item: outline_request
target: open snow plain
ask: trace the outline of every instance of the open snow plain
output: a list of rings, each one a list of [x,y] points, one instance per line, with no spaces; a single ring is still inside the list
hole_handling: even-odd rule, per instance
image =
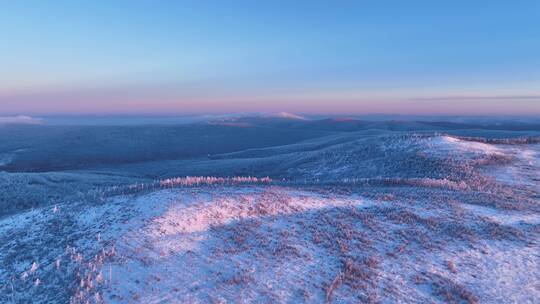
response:
[[[0,127],[0,189],[0,303],[432,303],[540,303],[540,136],[535,130],[422,123],[331,121],[306,121],[293,118],[268,119],[249,118],[185,126],[75,127]]]

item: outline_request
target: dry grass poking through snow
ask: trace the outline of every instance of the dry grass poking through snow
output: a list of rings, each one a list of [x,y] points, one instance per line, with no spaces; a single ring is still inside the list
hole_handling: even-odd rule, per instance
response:
[[[113,279],[111,288],[104,290],[104,300],[115,303],[133,302],[144,303],[172,302],[213,303],[299,303],[412,302],[469,303],[501,301],[536,301],[540,294],[534,288],[535,275],[526,269],[538,266],[538,254],[530,254],[538,245],[538,231],[527,227],[496,224],[465,208],[466,204],[456,201],[450,204],[444,203],[444,198],[453,192],[430,189],[429,198],[443,200],[435,202],[425,201],[425,193],[410,194],[410,200],[397,200],[404,188],[397,188],[395,193],[377,195],[380,200],[368,200],[356,195],[325,194],[282,187],[235,187],[221,189],[199,188],[172,191],[177,198],[164,205],[165,211],[157,216],[148,217],[144,228],[127,233],[117,247],[117,258],[103,267],[112,267]],[[497,269],[506,263],[515,268],[512,277],[518,284],[502,281]],[[510,248],[514,251],[512,259],[500,254]]]

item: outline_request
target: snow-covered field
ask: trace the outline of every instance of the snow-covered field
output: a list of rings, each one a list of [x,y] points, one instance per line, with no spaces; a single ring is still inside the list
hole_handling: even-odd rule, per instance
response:
[[[104,191],[94,191],[91,203],[83,195],[66,202],[58,198],[55,203],[0,218],[0,302],[7,303],[397,303],[540,303],[540,146],[536,144],[502,144],[476,141],[448,135],[408,135],[398,134],[370,137],[349,135],[347,139],[313,142],[321,148],[298,151],[298,146],[284,146],[236,154],[235,158],[268,164],[290,160],[285,174],[273,179],[247,178],[199,178],[138,181],[136,185],[112,187],[95,181]],[[81,171],[61,178],[82,178]]]

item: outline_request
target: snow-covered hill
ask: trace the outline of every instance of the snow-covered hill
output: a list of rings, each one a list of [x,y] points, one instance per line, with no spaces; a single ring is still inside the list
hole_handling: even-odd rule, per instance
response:
[[[2,215],[0,219],[0,303],[10,303],[310,303],[404,302],[409,303],[534,303],[540,300],[537,271],[540,261],[540,146],[533,138],[484,136],[480,138],[477,131],[448,133],[366,130],[357,132],[341,132],[286,144],[252,148],[197,158],[148,161],[118,165],[91,166],[63,172],[0,172]]]

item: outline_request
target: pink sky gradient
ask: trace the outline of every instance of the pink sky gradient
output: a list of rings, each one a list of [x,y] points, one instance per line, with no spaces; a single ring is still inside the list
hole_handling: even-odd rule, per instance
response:
[[[378,113],[382,114],[443,115],[540,115],[540,94],[519,95],[515,90],[497,91],[498,95],[482,94],[458,94],[444,93],[434,90],[426,90],[421,94],[406,90],[367,90],[363,91],[347,90],[239,90],[210,87],[206,89],[199,87],[182,88],[158,86],[130,86],[113,88],[58,90],[36,90],[0,92],[0,115],[41,115],[72,114],[76,115],[93,114],[149,114],[153,115],[250,112],[278,112],[282,111],[311,114],[367,114]]]

